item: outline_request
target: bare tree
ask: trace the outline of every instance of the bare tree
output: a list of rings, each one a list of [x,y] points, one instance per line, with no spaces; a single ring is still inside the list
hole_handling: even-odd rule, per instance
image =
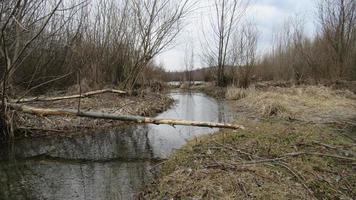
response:
[[[350,65],[352,55],[351,53],[355,43],[356,21],[356,1],[352,0],[320,0],[318,6],[319,21],[321,26],[321,33],[326,39],[328,43],[333,50],[332,56],[337,67],[337,78],[341,78],[345,76],[345,72],[348,64]]]
[[[52,7],[49,12],[46,12],[50,6],[46,1],[41,0],[33,1],[19,0],[15,1],[11,0],[1,1],[0,20],[1,27],[0,38],[1,39],[0,46],[1,61],[3,65],[2,69],[3,75],[1,78],[1,123],[4,137],[6,137],[7,132],[7,128],[4,128],[7,115],[6,101],[8,94],[12,89],[13,84],[12,81],[14,71],[20,66],[24,58],[32,52],[29,48],[33,44],[34,44],[39,37],[44,31],[50,20],[52,18],[62,2],[62,0],[56,2]]]
[[[224,71],[225,67],[227,64],[227,57],[229,53],[231,45],[230,42],[232,36],[232,32],[237,29],[236,28],[240,20],[244,14],[246,10],[248,2],[243,0],[214,0],[213,10],[214,14],[211,20],[211,25],[212,35],[213,39],[205,38],[208,51],[206,54],[208,60],[215,60],[215,64],[217,67],[217,82],[218,86],[224,86],[226,83]]]
[[[44,49],[60,39],[60,34],[58,34],[73,16],[72,10],[83,3],[75,4],[68,7],[62,0],[53,1],[39,0],[6,0],[0,2],[0,57],[2,77],[0,81],[1,89],[1,120],[0,124],[2,132],[1,139],[8,138],[10,132],[7,125],[8,117],[6,104],[8,97],[14,94],[14,80],[16,73],[21,71],[26,66],[31,65],[30,61],[33,55],[38,55],[34,65],[39,65],[44,56],[35,51],[44,52],[40,49]]]
[[[133,66],[129,71],[129,75],[124,82],[124,87],[128,89],[132,89],[144,67],[157,55],[167,48],[173,41],[181,31],[183,27],[183,21],[188,14],[194,4],[194,2],[190,0],[179,1],[171,0],[133,0],[131,4],[134,16],[133,23],[135,27],[133,29],[137,32],[135,39],[134,46],[136,50],[135,59]]]
[[[319,0],[317,6],[318,12],[319,28],[315,37],[309,37],[304,32],[304,23],[298,18],[293,18],[285,22],[283,27],[275,36],[272,51],[265,55],[263,61],[258,64],[259,76],[264,77],[268,80],[284,80],[288,81],[293,80],[299,83],[306,81],[310,83],[318,83],[321,81],[328,81],[338,79],[354,79],[356,75],[355,61],[356,53],[356,1],[350,0]]]
[[[256,27],[252,23],[247,23],[241,27],[241,29],[236,32],[232,41],[233,47],[231,52],[232,66],[237,67],[238,69],[238,79],[239,87],[247,88],[249,86],[254,67],[256,60],[257,42],[258,36],[258,32]]]
[[[186,46],[185,51],[184,59],[185,71],[185,78],[189,85],[192,85],[193,81],[193,73],[192,75],[194,68],[194,56],[195,58],[194,52],[194,48],[192,43],[190,43],[190,44]]]

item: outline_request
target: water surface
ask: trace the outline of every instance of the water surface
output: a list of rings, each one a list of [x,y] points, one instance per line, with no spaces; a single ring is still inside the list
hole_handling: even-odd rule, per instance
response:
[[[188,140],[201,135],[215,133],[218,129],[196,127],[160,125],[134,125],[115,128],[108,131],[97,131],[91,134],[85,134],[66,137],[36,138],[21,140],[10,146],[0,146],[0,199],[58,199],[62,200],[81,199],[134,199],[139,190],[152,181],[154,174],[152,167],[156,165],[158,160],[166,158],[175,150],[180,148]],[[169,94],[176,100],[176,104],[170,109],[158,116],[158,118],[175,118],[189,120],[227,122],[233,117],[229,114],[229,109],[224,103],[200,93],[190,93],[174,92]]]

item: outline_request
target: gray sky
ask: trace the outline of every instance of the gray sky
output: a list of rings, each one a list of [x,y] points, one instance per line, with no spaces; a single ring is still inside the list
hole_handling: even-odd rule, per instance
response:
[[[315,4],[316,0],[252,0],[245,16],[245,20],[250,21],[256,25],[259,32],[258,51],[260,55],[264,52],[266,52],[271,48],[273,33],[280,29],[284,22],[284,21],[296,16],[304,21],[305,25],[305,32],[310,36],[314,35],[315,19]],[[179,71],[184,70],[184,57],[187,45],[192,44],[195,54],[195,68],[207,67],[201,61],[200,56],[204,50],[203,46],[204,40],[204,31],[207,36],[210,25],[209,17],[212,3],[208,3],[212,0],[200,0],[197,6],[198,7],[186,21],[187,25],[183,31],[176,40],[174,45],[169,49],[164,52],[156,59],[157,63],[160,63],[164,65],[166,70],[173,71],[177,70]]]

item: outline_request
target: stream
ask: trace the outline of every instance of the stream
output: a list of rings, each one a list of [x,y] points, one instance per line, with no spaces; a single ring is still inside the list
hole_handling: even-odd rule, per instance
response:
[[[168,158],[174,151],[180,148],[190,139],[206,134],[211,134],[219,130],[210,128],[179,126],[173,127],[168,125],[129,125],[121,127],[114,128],[109,131],[97,131],[93,133],[65,137],[35,138],[21,140],[10,146],[0,146],[0,199],[48,199],[71,200],[131,199],[135,199],[135,195],[146,185],[152,181],[157,171],[154,167],[160,160]],[[176,100],[176,104],[156,117],[161,118],[173,118],[189,120],[221,122],[230,122],[233,117],[226,103],[198,92],[176,92],[168,94]]]

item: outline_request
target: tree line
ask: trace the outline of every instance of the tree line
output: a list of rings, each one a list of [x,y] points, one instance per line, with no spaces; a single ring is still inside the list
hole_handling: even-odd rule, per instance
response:
[[[8,110],[6,103],[11,97],[23,97],[31,93],[47,91],[51,88],[64,88],[81,82],[86,79],[92,88],[97,85],[116,84],[123,89],[131,90],[139,80],[148,75],[142,72],[161,71],[153,68],[154,64],[153,58],[169,46],[181,31],[184,26],[184,21],[190,12],[193,5],[192,1],[188,0],[177,1],[173,0],[103,0],[99,1],[81,0],[2,0],[0,4],[0,69],[1,103],[0,130],[7,130]]]
[[[343,80],[356,80],[356,2],[352,0],[320,0],[317,5],[317,24],[318,28],[315,38],[310,38],[305,34],[303,26],[303,21],[297,18],[285,22],[282,30],[274,36],[275,41],[271,52],[263,56],[263,57],[256,67],[258,77],[263,80],[293,80],[298,83],[307,81],[314,83],[319,83],[326,80],[330,81]]]
[[[206,35],[206,50],[203,57],[206,64],[214,69],[212,72],[218,86],[224,86],[231,84],[246,88],[250,85],[251,81],[292,81],[298,84],[306,82],[315,84],[326,81],[347,80],[356,80],[356,1],[352,0],[322,0],[316,1],[316,35],[312,37],[308,36],[305,31],[305,22],[297,17],[285,20],[282,28],[273,35],[273,45],[269,51],[260,56],[256,54],[258,41],[259,31],[253,23],[245,21],[243,16],[248,8],[248,1],[238,0],[214,0],[211,22],[211,28]]]
[[[122,88],[131,89],[137,81],[145,67],[153,64],[152,60],[156,55],[169,46],[185,25],[183,21],[190,9],[191,5],[189,1],[157,0],[104,0],[100,1],[64,0],[51,1],[41,0],[3,0],[1,4],[1,16],[0,20],[1,30],[0,36],[1,58],[0,57],[2,79],[1,84],[5,90],[19,88],[28,90],[34,87],[38,88],[42,85],[48,87],[49,81],[59,87],[65,87],[76,83],[78,74],[84,79],[89,79],[92,85],[107,83],[108,84],[120,84]],[[11,94],[3,90],[2,94]]]
[[[1,126],[5,126],[7,119],[7,100],[15,96],[20,98],[32,93],[47,91],[50,88],[66,88],[86,80],[91,87],[113,84],[127,90],[132,90],[137,83],[165,76],[164,69],[155,65],[154,58],[172,44],[184,27],[186,20],[194,10],[197,0],[103,0],[99,1],[81,0],[2,0],[0,4],[0,56]],[[204,70],[204,80],[214,80],[219,87],[232,84],[247,88],[252,80],[290,80],[300,83],[307,81],[318,83],[325,80],[356,80],[356,0],[317,0],[317,35],[311,38],[305,33],[303,21],[297,18],[287,21],[281,31],[274,34],[274,43],[270,51],[259,57],[257,51],[259,32],[255,24],[245,20],[244,16],[249,6],[249,0],[210,0],[209,26],[204,31],[202,61],[213,70]],[[192,46],[188,45],[184,61],[186,71],[192,71],[194,67],[195,53]],[[186,75],[191,82],[193,74],[188,72]]]

